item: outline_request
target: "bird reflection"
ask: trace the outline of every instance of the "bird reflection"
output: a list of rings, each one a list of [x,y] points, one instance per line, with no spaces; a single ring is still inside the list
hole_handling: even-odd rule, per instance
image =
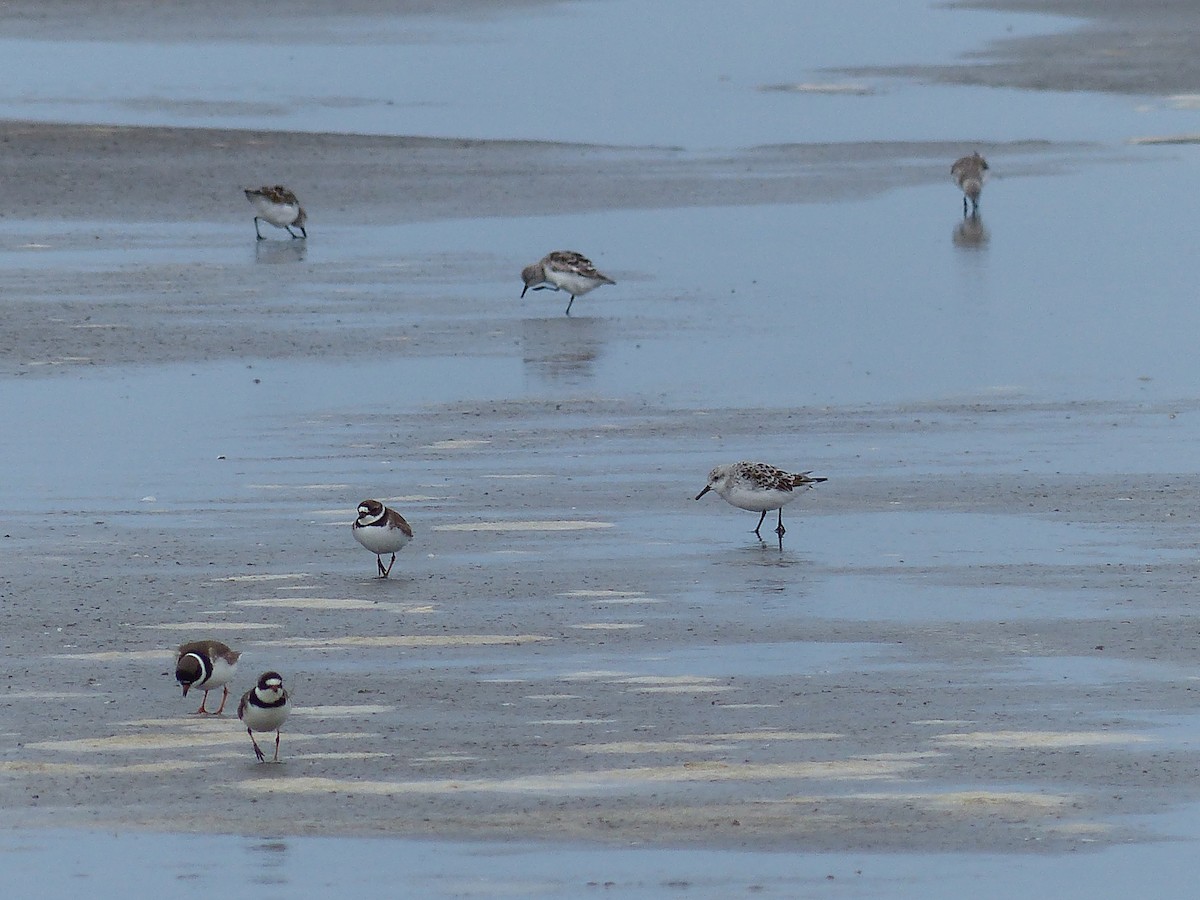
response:
[[[990,238],[990,234],[984,226],[982,218],[977,212],[964,217],[955,225],[952,234],[953,245],[967,249],[981,249],[985,247]]]
[[[263,264],[283,264],[300,262],[305,259],[308,247],[308,242],[304,240],[288,241],[264,241],[255,241],[255,262]]]
[[[537,374],[549,381],[576,384],[590,379],[594,373],[594,364],[599,356],[604,320],[590,317],[529,318],[522,321],[522,346],[524,363]]]
[[[253,842],[247,845],[251,855],[250,865],[257,872],[253,880],[259,884],[287,884],[286,867],[289,850],[288,842],[281,840],[266,840]]]

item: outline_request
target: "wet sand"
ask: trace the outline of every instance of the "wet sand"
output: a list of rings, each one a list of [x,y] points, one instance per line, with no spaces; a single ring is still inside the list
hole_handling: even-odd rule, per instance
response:
[[[0,707],[8,747],[0,764],[10,825],[217,833],[574,840],[604,844],[801,850],[1044,852],[1101,848],[1164,836],[1152,817],[1195,803],[1196,747],[1194,524],[1200,481],[1186,461],[1197,434],[1200,403],[983,399],[841,406],[810,403],[716,405],[592,390],[589,372],[605,344],[649,342],[720,306],[712,295],[628,315],[559,315],[557,297],[538,315],[496,302],[516,292],[519,264],[484,249],[465,259],[368,248],[330,261],[321,247],[349,248],[375,226],[592,211],[850,202],[944,179],[959,143],[777,146],[712,157],[670,149],[6,123],[3,127],[5,329],[0,344],[8,471],[1,584],[7,676]],[[257,766],[235,718],[193,718],[170,678],[170,646],[210,633],[246,651],[236,689],[265,667],[284,671],[298,708],[283,735],[283,766]],[[732,446],[832,479],[787,509],[785,549],[753,540],[754,515],[694,494]],[[313,214],[311,242],[255,242],[236,187],[284,168]],[[386,582],[348,533],[351,510],[367,494],[396,502],[418,532]],[[476,399],[405,393],[404,380],[452,382],[455,369],[518,359],[537,389],[517,397]],[[979,147],[1015,180],[1085,166],[1104,150],[1049,140]],[[665,293],[653,262],[617,281]],[[187,185],[185,205],[161,205]],[[1145,462],[1149,446],[1172,463]]]
[[[846,71],[854,73],[911,77],[951,83],[1048,91],[1085,91],[1154,96],[1194,93],[1200,80],[1200,67],[1192,40],[1199,13],[1188,3],[1157,4],[1151,9],[1114,0],[969,0],[950,4],[958,8],[1045,14],[1079,20],[1064,33],[996,40],[961,62],[936,66],[852,67]],[[1052,19],[1047,22],[1058,32],[1063,23]]]

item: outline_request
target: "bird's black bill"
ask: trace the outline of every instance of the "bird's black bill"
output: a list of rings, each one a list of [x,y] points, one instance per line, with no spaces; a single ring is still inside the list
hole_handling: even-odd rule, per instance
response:
[[[707,486],[693,499],[697,500],[701,499],[703,496],[711,490],[711,486]]]

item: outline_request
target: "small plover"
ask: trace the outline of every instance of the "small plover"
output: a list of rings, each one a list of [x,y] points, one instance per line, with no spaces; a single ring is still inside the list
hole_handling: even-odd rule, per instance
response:
[[[177,648],[175,675],[177,681],[182,687],[182,694],[185,698],[191,688],[204,691],[204,695],[201,706],[195,714],[210,714],[206,709],[206,702],[209,691],[218,687],[223,689],[222,699],[219,708],[211,714],[221,715],[229,694],[228,684],[235,675],[240,652],[234,651],[224,643],[214,640],[201,640],[182,644]]]
[[[358,516],[352,526],[354,537],[362,546],[377,555],[377,564],[380,578],[387,578],[396,559],[396,552],[403,548],[413,537],[412,529],[403,517],[377,500],[369,499],[361,502],[357,509]],[[386,569],[381,558],[383,553],[391,553],[391,560]]]
[[[794,489],[808,487],[827,480],[823,477],[810,477],[810,472],[790,473],[768,464],[742,461],[718,466],[709,473],[708,483],[695,499],[699,500],[711,490],[715,490],[726,502],[741,509],[762,512],[754,533],[761,539],[760,528],[768,510],[780,510],[776,532],[782,549],[782,538],[786,531],[782,523],[782,508],[796,498],[800,492]]]
[[[247,199],[253,206],[256,214],[254,219],[257,239],[261,241],[265,239],[260,230],[259,221],[265,221],[276,227],[285,229],[293,239],[307,237],[305,226],[306,214],[294,193],[281,185],[261,187],[257,189],[245,188],[244,192]],[[298,235],[291,230],[293,226],[300,230]]]
[[[968,215],[968,200],[970,204],[971,214],[977,213],[979,200],[986,174],[989,167],[985,159],[976,151],[970,156],[965,156],[955,161],[951,168],[951,174],[955,183],[963,192],[963,216]]]
[[[565,312],[568,316],[574,299],[587,293],[602,284],[615,284],[615,281],[599,272],[588,258],[574,251],[553,251],[537,262],[522,269],[521,277],[525,285],[521,297],[530,289],[537,290],[552,289],[569,291],[570,298]]]
[[[289,696],[283,685],[282,677],[276,672],[268,671],[260,675],[256,686],[242,696],[238,708],[238,718],[246,725],[257,759],[261,762],[265,761],[265,755],[255,740],[253,732],[276,732],[273,762],[279,762],[280,729],[290,713]]]

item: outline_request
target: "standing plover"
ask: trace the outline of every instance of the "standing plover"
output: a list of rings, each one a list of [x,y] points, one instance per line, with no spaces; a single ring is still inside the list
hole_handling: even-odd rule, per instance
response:
[[[779,518],[776,531],[782,549],[782,538],[786,530],[782,523],[782,508],[800,495],[796,488],[807,488],[828,479],[821,477],[811,477],[809,472],[793,474],[767,464],[742,461],[718,466],[709,473],[708,484],[694,499],[698,500],[711,490],[715,490],[727,503],[742,509],[762,512],[754,533],[761,539],[760,528],[768,511],[779,509]]]
[[[587,293],[602,284],[616,284],[614,280],[597,271],[592,262],[581,254],[573,251],[553,251],[536,263],[526,266],[522,271],[521,276],[525,286],[522,292],[521,297],[530,289],[537,290],[552,289],[570,292],[570,298],[565,312],[568,316],[574,299]]]
[[[265,761],[265,755],[255,740],[253,732],[276,731],[273,762],[279,762],[280,729],[290,713],[289,696],[283,685],[282,677],[276,672],[268,671],[260,675],[256,686],[242,696],[238,708],[238,717],[247,727],[247,731],[251,739],[257,759],[261,762]]]
[[[957,160],[951,167],[951,174],[955,183],[963,192],[963,216],[968,215],[968,200],[973,214],[977,213],[979,200],[986,174],[989,167],[985,159],[976,151],[970,156],[965,156]]]
[[[256,214],[254,219],[257,239],[264,240],[259,227],[260,220],[286,230],[293,239],[308,237],[305,230],[306,214],[294,193],[281,185],[263,187],[256,189],[244,189],[245,196],[253,206]],[[292,225],[299,229],[300,235],[292,232]]]
[[[377,564],[380,578],[387,578],[396,559],[396,552],[403,548],[413,537],[412,529],[403,517],[377,500],[369,499],[361,502],[357,509],[358,516],[352,526],[353,534],[356,540],[364,547],[377,555]],[[391,560],[387,567],[383,565],[381,557],[383,553],[391,553]]]
[[[196,714],[208,714],[206,703],[208,692],[218,687],[223,689],[222,699],[219,708],[211,714],[217,715],[221,714],[229,694],[228,684],[235,675],[240,652],[231,650],[226,644],[215,640],[201,640],[182,644],[177,648],[175,676],[182,689],[184,698],[192,687],[204,692],[202,703]]]

